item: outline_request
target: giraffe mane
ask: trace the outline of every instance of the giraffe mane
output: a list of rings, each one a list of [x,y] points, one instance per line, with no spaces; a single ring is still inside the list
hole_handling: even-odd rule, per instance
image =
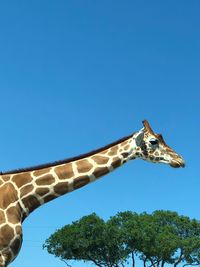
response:
[[[132,137],[134,133],[130,135],[122,138],[114,142],[100,148],[77,156],[68,158],[61,160],[43,164],[38,165],[29,167],[15,169],[8,171],[1,171],[0,174],[1,175],[15,174],[18,173],[32,171],[39,170],[45,168],[52,167],[54,166],[63,164],[78,160],[82,159],[86,157],[92,156],[94,154],[99,153],[105,150],[122,142],[127,140]]]

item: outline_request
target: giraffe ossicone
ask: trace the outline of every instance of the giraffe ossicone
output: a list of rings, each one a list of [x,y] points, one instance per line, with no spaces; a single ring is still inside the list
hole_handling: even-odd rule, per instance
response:
[[[5,267],[15,259],[19,252],[22,242],[22,223],[28,216],[31,212],[45,203],[88,184],[111,172],[130,160],[138,158],[155,163],[164,163],[176,168],[185,166],[183,158],[167,145],[161,135],[154,133],[146,119],[143,123],[143,129],[104,147],[80,156],[44,165],[1,173],[0,178],[0,267]]]

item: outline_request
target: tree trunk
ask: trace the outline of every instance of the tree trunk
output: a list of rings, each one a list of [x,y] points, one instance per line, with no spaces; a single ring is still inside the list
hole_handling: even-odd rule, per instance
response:
[[[161,267],[164,267],[165,262],[164,259],[161,263]]]
[[[132,267],[135,267],[135,261],[134,252],[131,253],[132,261]]]
[[[146,257],[143,261],[143,266],[146,267],[148,267],[146,265],[147,259]]]

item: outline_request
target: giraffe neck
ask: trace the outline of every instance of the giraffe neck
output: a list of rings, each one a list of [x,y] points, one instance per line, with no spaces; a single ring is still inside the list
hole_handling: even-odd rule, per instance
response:
[[[24,219],[34,210],[43,204],[52,200],[62,195],[77,189],[90,183],[96,180],[119,167],[130,159],[134,159],[137,154],[134,144],[135,144],[134,135],[133,135],[98,150],[59,164],[53,164],[47,167],[25,170],[21,172],[13,172],[0,175],[0,239],[3,240],[0,244],[3,249],[0,250],[0,267],[6,267],[9,262],[13,261],[19,252],[22,241],[22,229],[21,225]]]
[[[7,181],[15,192],[16,199],[23,212],[22,219],[23,220],[35,209],[43,204],[52,200],[62,195],[70,192],[79,188],[96,180],[124,164],[126,162],[130,159],[134,159],[134,155],[133,136],[130,137],[120,142],[101,150],[102,149],[96,150],[99,152],[90,153],[86,154],[87,156],[80,159],[73,160],[69,162],[51,166],[45,168],[22,172],[23,173],[15,173],[2,175],[2,179]]]

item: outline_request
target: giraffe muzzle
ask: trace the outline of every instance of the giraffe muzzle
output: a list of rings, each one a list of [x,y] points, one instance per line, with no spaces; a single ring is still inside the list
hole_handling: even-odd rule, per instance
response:
[[[185,165],[185,161],[181,158],[174,160],[171,161],[170,166],[174,168],[178,168],[183,167],[184,169]]]

